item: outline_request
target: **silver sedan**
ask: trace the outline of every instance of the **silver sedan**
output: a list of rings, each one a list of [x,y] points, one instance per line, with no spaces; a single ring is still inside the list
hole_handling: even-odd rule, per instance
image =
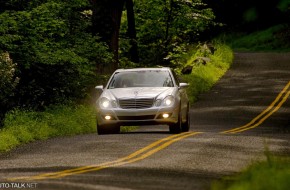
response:
[[[175,73],[169,68],[137,68],[133,69],[117,69],[110,78],[108,83],[105,87],[101,86],[97,86],[96,89],[101,89],[102,93],[96,102],[97,112],[97,124],[98,134],[120,133],[120,126],[145,125],[169,125],[169,129],[171,133],[179,133],[183,131],[188,131],[190,126],[189,107],[189,103],[185,88],[189,85],[186,83],[179,83]]]

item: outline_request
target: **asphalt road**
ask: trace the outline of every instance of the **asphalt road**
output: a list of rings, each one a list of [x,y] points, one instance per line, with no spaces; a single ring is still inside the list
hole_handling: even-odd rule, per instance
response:
[[[208,190],[211,182],[227,175],[235,174],[254,161],[265,159],[265,150],[269,149],[273,154],[284,155],[290,155],[290,101],[288,97],[290,92],[290,53],[236,53],[233,66],[211,91],[200,96],[200,100],[191,107],[191,132],[178,135],[169,135],[167,126],[142,126],[138,131],[116,135],[109,135],[99,136],[95,134],[81,135],[73,137],[57,138],[31,143],[20,147],[7,154],[0,155],[0,189],[12,189],[21,186],[30,189],[114,189],[160,189],[165,190],[186,189]]]

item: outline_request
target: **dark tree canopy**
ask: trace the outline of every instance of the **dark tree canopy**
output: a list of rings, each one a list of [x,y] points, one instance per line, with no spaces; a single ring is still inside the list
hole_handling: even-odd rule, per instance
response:
[[[216,16],[216,20],[227,25],[231,27],[240,26],[240,29],[243,28],[246,30],[255,30],[265,28],[271,26],[275,24],[285,23],[287,18],[286,14],[287,10],[289,14],[290,0],[272,0],[268,1],[258,0],[234,0],[236,1],[228,0],[214,0],[216,1],[209,0],[205,0],[208,6],[212,7]]]
[[[58,0],[0,0],[0,54],[1,58],[0,63],[1,73],[0,77],[1,103],[1,108],[10,109],[16,106],[42,109],[46,105],[62,102],[66,100],[72,100],[84,98],[100,77],[100,73],[110,73],[118,67],[123,66],[152,66],[161,65],[179,67],[178,59],[187,51],[187,47],[195,43],[208,40],[221,25],[228,27],[236,27],[240,29],[255,30],[279,23],[290,23],[289,0],[268,1],[254,0],[150,0],[74,0],[67,1]],[[8,55],[9,61],[3,60],[3,55]]]

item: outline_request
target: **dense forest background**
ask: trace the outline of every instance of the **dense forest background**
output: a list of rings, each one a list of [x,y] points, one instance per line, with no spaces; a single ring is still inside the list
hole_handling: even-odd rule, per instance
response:
[[[16,107],[41,110],[48,105],[79,100],[85,98],[96,83],[103,79],[104,74],[109,74],[118,67],[160,66],[180,67],[178,60],[184,52],[188,51],[195,44],[209,42],[221,34],[236,33],[249,33],[265,29],[275,25],[284,26],[277,32],[290,42],[290,0],[274,0],[270,1],[254,0],[217,0],[213,1],[207,0],[70,0],[58,0],[0,0],[0,119],[10,109]]]

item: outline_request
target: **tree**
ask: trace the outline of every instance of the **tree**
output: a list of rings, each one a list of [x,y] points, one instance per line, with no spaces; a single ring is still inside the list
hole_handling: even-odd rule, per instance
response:
[[[134,2],[136,26],[137,34],[140,63],[147,66],[152,65],[168,64],[169,60],[163,59],[169,56],[167,55],[174,51],[184,49],[180,46],[186,46],[186,43],[190,43],[197,42],[200,38],[201,34],[214,24],[212,20],[214,16],[211,9],[206,6],[201,0],[153,0],[149,1],[143,0],[139,0]],[[127,29],[127,25],[129,21],[123,23],[122,29],[123,31]],[[126,44],[126,40],[123,40],[123,43]],[[123,50],[122,52],[130,51],[128,50]]]
[[[14,94],[14,91],[19,79],[15,76],[15,71],[16,65],[12,60],[8,52],[0,52],[0,101],[0,127],[1,127],[4,116],[9,107],[12,106],[11,100]]]
[[[238,30],[243,30],[250,31],[265,28],[273,25],[278,24],[285,22],[285,15],[283,15],[283,10],[286,11],[290,2],[289,0],[268,1],[258,0],[234,0],[236,1],[228,0],[214,0],[216,1],[208,0],[204,0],[208,5],[210,7],[213,9],[216,16],[216,21],[224,24],[229,27],[234,27],[240,29]]]
[[[137,37],[136,30],[135,19],[134,8],[133,0],[126,0],[127,17],[128,25],[128,31],[127,29],[128,36],[130,40],[130,44],[131,46],[129,50],[130,54],[131,61],[135,63],[139,63],[139,55],[138,50]]]
[[[289,24],[290,22],[290,0],[280,0],[277,6],[278,9],[282,12],[283,16],[283,20],[284,22]]]
[[[113,71],[118,68],[119,60],[118,62],[119,56],[118,58],[119,40],[119,33],[122,14],[123,9],[125,2],[125,0],[91,0],[92,7],[93,13],[92,17],[93,29],[93,33],[98,35],[101,36],[102,40],[106,42],[109,46],[114,55],[114,61],[111,65],[107,65],[103,72],[107,72],[109,73]]]
[[[83,98],[91,86],[95,84],[96,76],[96,69],[97,65],[112,62],[112,56],[108,51],[108,47],[96,36],[92,36],[91,31],[91,20],[88,11],[83,11],[90,5],[84,0],[76,0],[68,2],[53,0],[48,0],[45,2],[40,1],[27,7],[23,7],[22,10],[18,10],[18,5],[16,10],[9,9],[0,14],[0,50],[10,53],[11,57],[17,64],[15,75],[20,78],[18,86],[15,92],[16,95],[14,100],[19,106],[26,107],[40,108],[49,104],[57,103],[76,98]],[[35,0],[30,3],[37,1]]]

